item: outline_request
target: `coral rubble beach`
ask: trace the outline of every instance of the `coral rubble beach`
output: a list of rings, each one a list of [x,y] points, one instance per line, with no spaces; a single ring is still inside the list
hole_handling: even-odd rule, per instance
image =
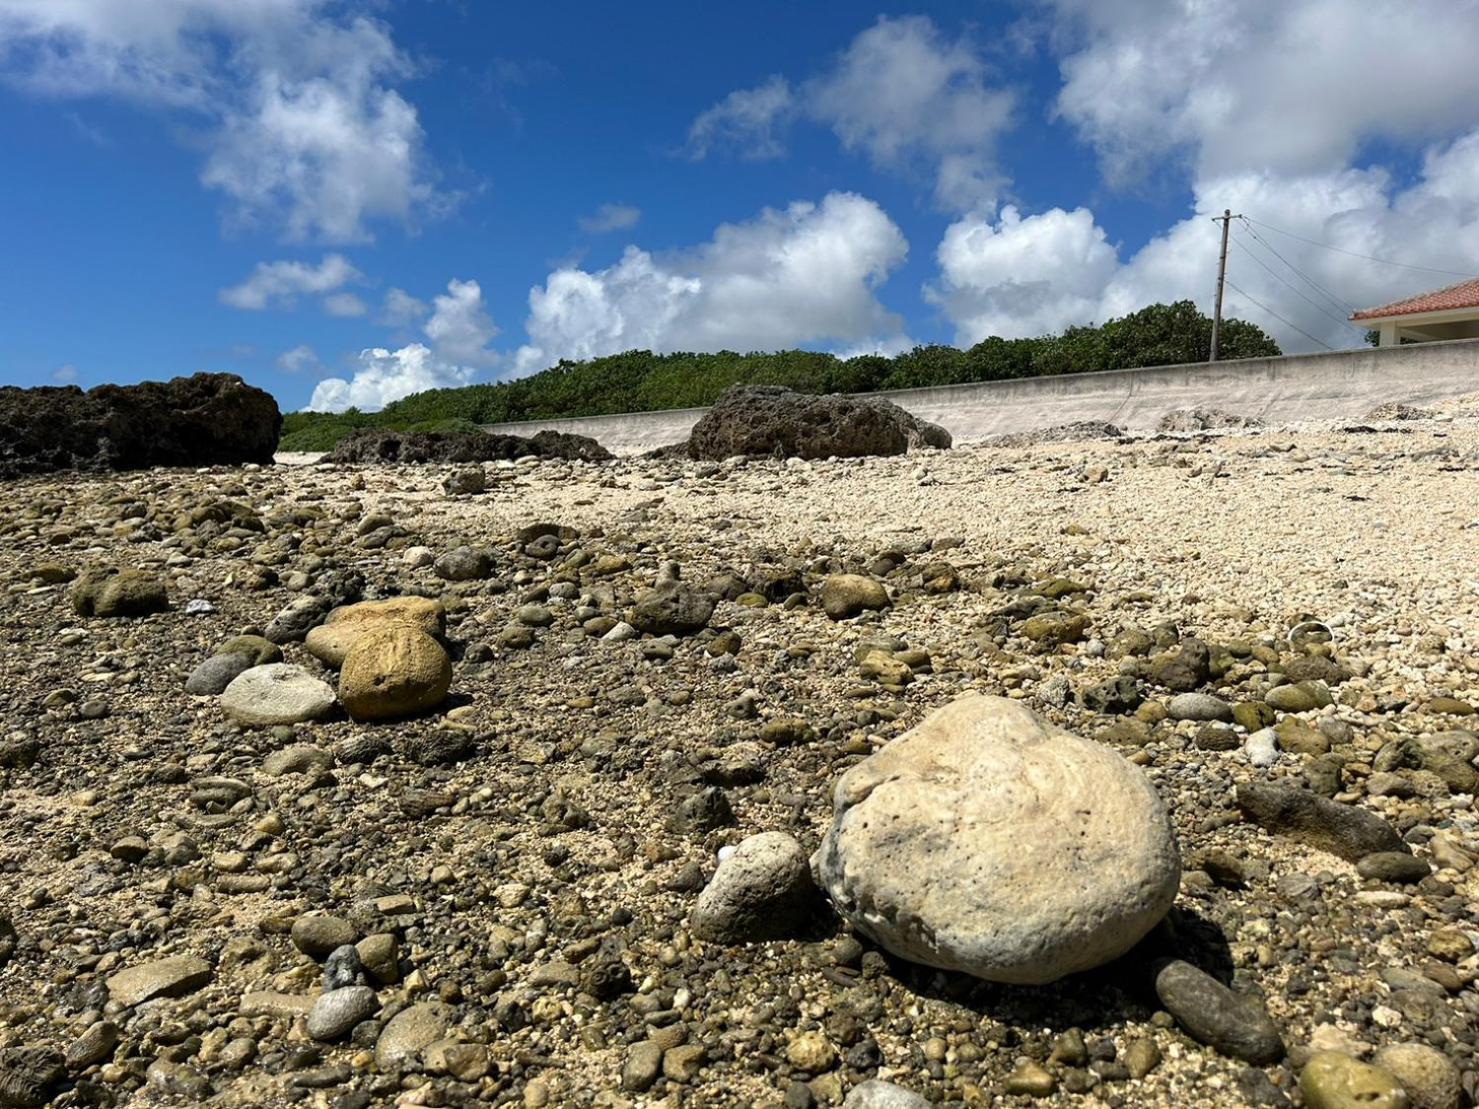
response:
[[[1479,404],[1462,400],[1396,420],[956,448],[845,460],[513,459],[468,464],[324,463],[27,475],[6,480],[0,519],[5,726],[0,736],[0,1103],[35,1104],[730,1106],[1090,1105],[1095,1106],[1456,1105],[1479,1088],[1478,878]],[[943,761],[921,770],[919,819],[894,838],[833,829],[837,782],[969,693],[977,710],[1084,748],[1056,769],[1027,758],[1034,857],[1081,850],[1064,832],[1095,801],[1094,774],[1112,773],[1124,812],[1167,821],[1163,836],[1120,825],[1147,860],[1138,870],[1103,852],[1057,859],[1098,916],[1071,922],[1113,959],[1066,975],[1025,939],[1004,956],[995,941],[1015,913],[1053,912],[1066,898],[1014,872],[1015,906],[970,897],[973,859],[1009,860],[1018,830],[929,785]],[[977,971],[936,970],[883,947],[937,950]],[[840,868],[810,859],[829,835],[848,839],[846,899]]]

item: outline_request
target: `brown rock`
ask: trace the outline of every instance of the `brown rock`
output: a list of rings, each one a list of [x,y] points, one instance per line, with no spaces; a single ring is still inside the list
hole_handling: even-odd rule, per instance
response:
[[[331,611],[323,624],[309,631],[304,644],[309,652],[331,667],[341,667],[350,648],[367,631],[395,624],[412,627],[432,637],[440,637],[444,630],[445,612],[441,601],[417,596],[407,596],[343,606]]]
[[[392,624],[363,633],[357,638],[345,656],[340,675],[339,698],[346,711],[356,720],[388,719],[413,714],[436,706],[446,697],[451,681],[451,663],[446,651],[425,632],[404,624]]]

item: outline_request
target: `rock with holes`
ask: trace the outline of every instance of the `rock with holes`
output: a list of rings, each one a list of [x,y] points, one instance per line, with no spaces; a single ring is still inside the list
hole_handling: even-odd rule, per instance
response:
[[[741,454],[812,459],[902,454],[917,447],[950,448],[951,437],[945,429],[916,417],[887,400],[869,397],[801,394],[778,386],[744,385],[728,388],[694,426],[687,448],[692,458],[720,460]]]
[[[919,726],[846,772],[835,787],[833,823],[812,865],[838,910],[852,925],[897,956],[1003,983],[1042,984],[1104,963],[1128,951],[1164,916],[1177,892],[1181,866],[1174,832],[1159,796],[1140,770],[1110,749],[1065,732],[1013,700],[969,694],[932,713]]]

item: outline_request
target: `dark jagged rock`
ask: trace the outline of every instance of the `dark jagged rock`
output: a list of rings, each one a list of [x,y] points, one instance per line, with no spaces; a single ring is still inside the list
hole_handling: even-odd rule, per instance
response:
[[[327,456],[326,461],[344,463],[452,463],[509,460],[530,456],[551,459],[605,461],[615,457],[595,440],[588,437],[546,430],[530,438],[484,432],[410,432],[386,429],[363,429],[345,437]]]
[[[0,387],[0,476],[67,470],[125,470],[161,466],[193,466],[272,462],[283,418],[270,394],[248,385],[235,375],[198,373],[192,376],[128,386],[102,385],[85,392],[75,386],[31,388]]]
[[[945,429],[920,419],[888,401],[877,398],[836,395],[809,395],[774,386],[736,386],[727,390],[693,428],[689,442],[689,455],[695,459],[718,460],[739,455],[814,458],[902,454],[914,447],[950,448],[952,439]]]

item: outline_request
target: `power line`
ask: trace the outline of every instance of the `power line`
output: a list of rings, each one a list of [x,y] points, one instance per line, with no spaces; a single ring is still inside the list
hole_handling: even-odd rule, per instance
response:
[[[1239,240],[1235,238],[1233,243],[1273,277],[1280,282],[1326,317],[1343,326],[1359,332],[1361,329],[1354,327],[1344,316],[1334,313],[1326,306],[1311,298],[1265,263]]]
[[[1312,279],[1280,253],[1257,232],[1245,217],[1244,222],[1244,230],[1310,286],[1325,296],[1342,315],[1348,316],[1357,310],[1355,306],[1335,295],[1327,288]]]
[[[1469,279],[1479,278],[1479,273],[1446,270],[1438,268],[1413,265],[1363,254],[1304,237],[1257,220],[1249,220],[1266,229],[1306,243],[1338,253],[1366,260],[1411,270],[1434,273]]]
[[[1241,289],[1230,279],[1226,279],[1226,284],[1254,305],[1260,308],[1270,316],[1276,319],[1328,350],[1334,350],[1331,346],[1266,306]]]

